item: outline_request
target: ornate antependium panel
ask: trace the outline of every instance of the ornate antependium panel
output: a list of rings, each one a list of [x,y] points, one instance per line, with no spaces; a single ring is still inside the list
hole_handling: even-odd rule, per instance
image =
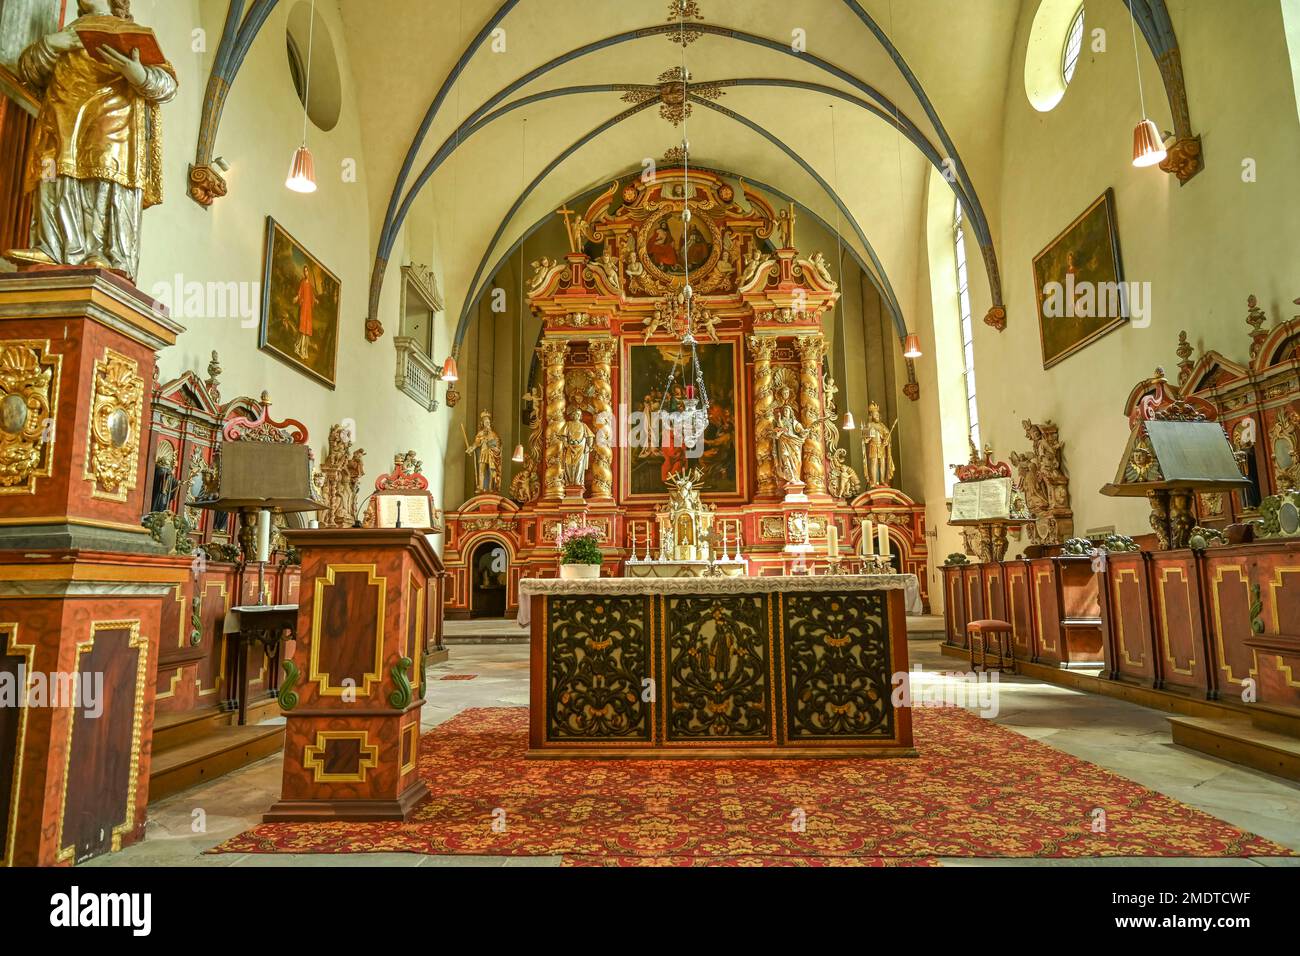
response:
[[[547,603],[544,654],[546,673],[546,739],[571,742],[587,738],[607,746],[617,746],[617,739],[647,742],[651,736],[650,703],[642,698],[652,671],[651,650],[651,597],[639,595],[622,597],[606,596],[553,598]]]
[[[892,738],[895,733],[890,696],[892,688],[886,596],[882,591],[844,594],[780,594],[781,641],[787,677],[784,717],[787,739],[806,742],[823,737],[833,741],[848,738]]]
[[[671,596],[664,599],[663,630],[667,647],[665,658],[668,674],[663,712],[664,739],[671,742],[734,740],[761,740],[775,743],[771,698],[773,692],[772,653],[772,631],[766,595],[755,595],[725,600],[707,596]]]

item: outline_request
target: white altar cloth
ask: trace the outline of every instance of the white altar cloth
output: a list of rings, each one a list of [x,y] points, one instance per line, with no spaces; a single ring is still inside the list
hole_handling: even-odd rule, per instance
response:
[[[520,578],[518,593],[518,622],[521,627],[530,627],[531,595],[536,594],[562,595],[599,593],[615,595],[662,594],[734,594],[838,590],[853,591],[892,589],[903,589],[907,615],[924,614],[917,576],[913,574],[848,575],[824,575],[662,578],[652,577],[604,577],[595,579],[573,580],[554,578]]]

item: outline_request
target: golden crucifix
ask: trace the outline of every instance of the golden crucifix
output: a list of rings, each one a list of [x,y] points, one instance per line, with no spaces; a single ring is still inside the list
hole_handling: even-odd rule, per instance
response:
[[[568,237],[571,253],[578,252],[578,242],[580,237],[577,236],[570,217],[575,215],[576,211],[568,208],[566,205],[556,211],[556,214],[563,217],[566,231]]]

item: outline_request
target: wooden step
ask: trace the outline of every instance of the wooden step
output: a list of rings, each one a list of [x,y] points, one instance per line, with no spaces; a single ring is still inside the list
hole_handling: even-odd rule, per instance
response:
[[[231,712],[223,711],[215,706],[207,709],[168,714],[160,714],[155,717],[153,736],[153,751],[157,753],[205,736],[219,728],[230,726],[235,718]]]
[[[285,733],[284,725],[256,725],[215,727],[208,734],[153,752],[149,785],[149,802],[153,803],[165,797],[220,776],[282,750]]]
[[[1247,718],[1213,718],[1186,716],[1168,717],[1174,743],[1182,746],[1292,780],[1300,781],[1300,739],[1258,727]]]
[[[444,644],[448,647],[474,645],[505,645],[528,644],[530,640],[528,632],[521,630],[518,634],[510,633],[502,633],[498,634],[490,633],[459,635],[448,635],[444,637]]]

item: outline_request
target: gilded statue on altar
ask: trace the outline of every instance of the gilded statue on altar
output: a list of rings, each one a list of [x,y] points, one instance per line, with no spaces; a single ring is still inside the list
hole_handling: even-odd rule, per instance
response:
[[[562,467],[566,486],[583,487],[595,440],[594,432],[582,421],[580,410],[574,409],[568,413],[568,419],[561,432],[562,446]]]
[[[892,451],[892,437],[893,427],[884,425],[878,404],[873,401],[869,406],[868,419],[862,430],[862,440],[864,470],[867,483],[870,488],[888,487],[895,473],[895,467]]]
[[[466,454],[475,456],[476,462],[476,491],[480,493],[499,493],[501,484],[502,443],[500,437],[493,427],[491,413],[485,410],[480,413],[480,425],[472,442],[467,442]]]
[[[808,438],[808,431],[795,417],[793,407],[789,405],[782,405],[778,411],[776,419],[771,430],[777,474],[786,484],[799,482],[802,471],[803,450]]]

